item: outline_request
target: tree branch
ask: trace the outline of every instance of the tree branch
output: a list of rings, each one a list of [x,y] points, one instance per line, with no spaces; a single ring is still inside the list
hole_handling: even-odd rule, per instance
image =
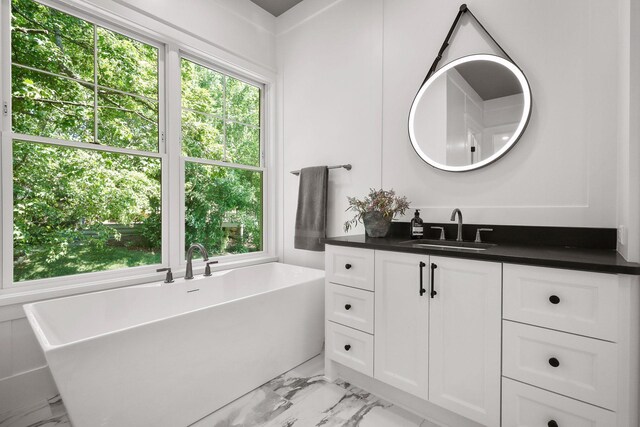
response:
[[[79,106],[93,109],[93,104],[90,104],[78,102],[62,101],[43,98],[33,98],[20,95],[14,95],[13,98],[17,99],[28,100],[53,104],[70,105],[75,106]],[[60,112],[66,114],[61,109]]]
[[[127,112],[135,115],[147,122],[153,124],[157,124],[157,120],[146,116],[138,111],[126,108],[112,99],[107,95],[103,93],[103,97],[112,105],[116,107],[115,109],[121,111]],[[101,108],[113,108],[111,107],[98,107]]]
[[[28,22],[35,26],[37,28],[42,28],[44,34],[55,33],[55,31],[51,29],[46,27],[40,23],[37,22],[32,19],[26,14],[16,7],[14,2],[12,6],[12,13],[15,13],[20,16]],[[78,41],[78,40],[60,33],[61,38],[63,38],[76,45],[88,50],[93,50],[93,45],[88,45],[84,43]]]

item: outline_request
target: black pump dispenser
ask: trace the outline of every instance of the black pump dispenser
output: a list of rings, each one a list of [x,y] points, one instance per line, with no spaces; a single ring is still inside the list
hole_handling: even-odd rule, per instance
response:
[[[419,239],[423,237],[424,233],[423,221],[420,217],[419,213],[419,209],[416,209],[414,217],[411,221],[411,230],[410,234],[412,239]]]

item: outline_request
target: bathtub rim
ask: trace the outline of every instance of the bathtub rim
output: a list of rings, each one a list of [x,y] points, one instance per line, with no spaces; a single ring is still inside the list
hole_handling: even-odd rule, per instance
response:
[[[156,272],[155,269],[166,265],[157,264],[149,273],[138,273],[134,270],[144,267],[132,267],[119,270],[105,271],[115,275],[107,277],[93,277],[97,274],[102,274],[106,272],[88,273],[81,273],[65,276],[61,276],[54,279],[69,279],[69,283],[57,283],[52,285],[44,279],[45,283],[32,283],[33,281],[20,282],[8,288],[0,289],[0,310],[4,307],[15,306],[19,308],[25,304],[107,290],[140,285],[155,281],[162,281],[164,274]],[[247,267],[269,263],[283,261],[277,256],[256,256],[254,252],[251,257],[229,260],[224,259],[224,264],[210,267],[213,271],[217,271]],[[174,278],[183,277],[185,273],[185,265],[179,265],[174,271]],[[203,274],[205,269],[203,265],[194,265],[194,274]]]
[[[43,329],[40,324],[38,316],[38,305],[49,302],[74,298],[80,298],[89,294],[94,295],[109,292],[125,291],[132,288],[172,286],[176,283],[166,284],[157,281],[141,284],[116,288],[76,295],[29,303],[23,305],[23,310],[45,355],[49,352],[62,348],[87,342],[147,325],[159,322],[177,318],[209,309],[215,306],[220,306],[235,302],[244,300],[262,295],[268,293],[278,292],[293,286],[303,285],[320,280],[324,285],[325,275],[325,271],[315,268],[277,262],[273,262],[219,271],[213,273],[213,276],[221,276],[236,270],[261,266],[268,264],[281,264],[297,268],[302,268],[321,273],[319,277],[310,279],[284,287],[260,292],[216,304],[185,311],[169,316],[139,323],[122,328],[111,330],[107,332],[59,344],[52,344],[48,339]],[[189,284],[184,278],[180,278],[175,281],[179,284]],[[199,275],[198,280],[207,279]]]

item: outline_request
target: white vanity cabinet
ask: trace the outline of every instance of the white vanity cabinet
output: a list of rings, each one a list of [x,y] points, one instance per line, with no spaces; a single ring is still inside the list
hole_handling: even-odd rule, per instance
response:
[[[429,336],[429,401],[487,426],[500,426],[501,300],[501,273],[502,267],[500,263],[431,256],[429,268],[433,268],[433,285],[434,295],[430,299]]]
[[[501,264],[497,263],[383,251],[375,251],[375,309],[374,378],[488,426],[500,426],[501,284]]]
[[[507,427],[555,426],[560,427],[638,427],[640,416],[640,284],[637,276],[598,273],[430,255],[326,245],[326,375],[330,380],[339,377],[445,425]]]
[[[373,337],[374,321],[374,251],[356,248],[327,246],[325,255],[326,275],[325,298],[325,356],[327,360],[332,360],[366,375],[373,376],[374,370],[374,341]]]
[[[516,427],[532,425],[533,420],[549,420],[549,425],[564,426],[605,426],[638,427],[638,288],[637,277],[540,267],[503,264],[504,298],[503,315],[503,425]]]
[[[326,305],[327,331],[326,358],[360,372],[419,398],[433,403],[487,426],[500,426],[501,264],[496,263],[386,251],[332,246],[326,248]],[[369,298],[374,301],[373,329],[368,328],[366,309],[354,310],[354,306],[365,306]],[[371,280],[362,266],[357,281],[351,276],[355,259],[361,266],[374,265]],[[373,354],[367,354],[368,337],[373,340]],[[368,364],[373,359],[372,375]],[[351,268],[345,269],[345,264],[351,264]]]

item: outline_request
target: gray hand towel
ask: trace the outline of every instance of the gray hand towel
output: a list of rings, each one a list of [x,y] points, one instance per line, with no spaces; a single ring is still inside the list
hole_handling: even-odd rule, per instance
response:
[[[328,170],[326,166],[302,168],[299,177],[299,189],[297,211],[295,227],[294,247],[297,249],[302,249],[314,251],[324,251],[324,244],[319,241],[326,236],[327,198],[328,176]]]

